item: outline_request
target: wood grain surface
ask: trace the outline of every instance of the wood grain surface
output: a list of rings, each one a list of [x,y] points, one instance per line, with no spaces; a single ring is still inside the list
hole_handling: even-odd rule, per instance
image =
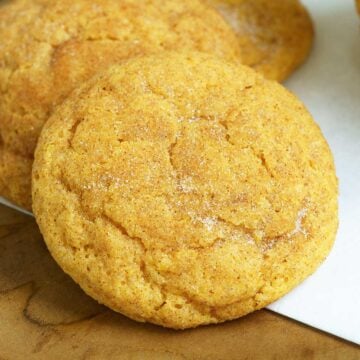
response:
[[[184,331],[173,331],[150,325],[136,323],[98,304],[86,295],[82,291],[69,277],[65,275],[49,255],[35,222],[32,218],[0,205],[0,360],[35,359],[164,359],[330,359],[360,359],[360,348],[356,346],[265,310],[257,312],[241,319],[223,324]]]

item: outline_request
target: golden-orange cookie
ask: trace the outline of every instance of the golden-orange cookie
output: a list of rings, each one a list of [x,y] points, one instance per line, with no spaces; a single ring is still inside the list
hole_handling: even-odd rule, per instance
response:
[[[236,65],[205,54],[164,54],[135,60],[112,67],[77,90],[57,110],[43,128],[36,152],[33,173],[33,210],[47,245],[57,262],[90,295],[102,303],[138,321],[146,321],[173,328],[186,328],[233,319],[265,306],[285,294],[311,274],[326,257],[332,246],[337,228],[337,183],[332,155],[322,133],[300,101],[277,83],[266,80],[248,67]]]
[[[310,15],[299,0],[277,0],[273,1],[265,0],[205,0],[217,9],[232,26],[237,34],[241,52],[242,63],[253,68],[268,78],[280,81],[285,79],[306,60],[312,47],[314,32]]]
[[[61,103],[74,88],[103,68],[128,58],[168,50],[187,49],[207,52],[229,60],[238,60],[239,51],[236,37],[230,27],[216,11],[198,0],[149,0],[145,1],[133,0],[75,0],[17,0],[4,3],[0,8],[0,184],[0,194],[8,198],[27,209],[31,208],[30,176],[33,154],[41,128],[52,112],[55,105]]]

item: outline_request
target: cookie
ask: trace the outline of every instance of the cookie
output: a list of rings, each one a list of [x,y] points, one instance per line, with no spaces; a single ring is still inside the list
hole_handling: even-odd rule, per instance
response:
[[[307,59],[312,47],[314,32],[310,15],[301,3],[297,0],[270,1],[266,0],[206,0],[217,9],[232,26],[237,34],[242,54],[242,63],[248,65],[268,78],[280,81],[284,80]]]
[[[30,184],[32,159],[38,136],[43,125],[57,104],[61,103],[74,88],[95,74],[98,70],[128,58],[169,50],[183,49],[203,51],[234,61],[238,59],[239,51],[236,36],[230,27],[216,11],[197,0],[150,0],[146,1],[130,0],[98,0],[94,1],[78,0],[51,1],[47,0],[19,0],[6,3],[0,7],[0,161],[0,195],[5,196],[24,208],[31,209],[31,193]]]
[[[332,155],[322,133],[300,101],[277,83],[266,80],[248,67],[240,66],[200,53],[186,54],[164,53],[160,55],[131,60],[122,66],[117,65],[82,86],[59,107],[44,127],[36,151],[33,172],[33,210],[50,252],[63,269],[90,295],[107,306],[136,320],[150,322],[172,328],[181,329],[233,319],[263,307],[284,295],[313,272],[329,253],[337,228],[337,183]]]

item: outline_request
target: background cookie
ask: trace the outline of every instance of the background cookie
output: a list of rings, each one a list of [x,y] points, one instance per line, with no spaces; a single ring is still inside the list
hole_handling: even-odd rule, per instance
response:
[[[190,55],[163,54],[158,56],[130,61],[122,66],[115,66],[77,90],[56,112],[44,127],[36,153],[33,174],[33,209],[49,249],[62,268],[92,296],[102,303],[139,321],[147,321],[175,328],[185,328],[235,318],[260,308],[282,296],[315,270],[331,249],[337,227],[337,184],[332,156],[320,130],[302,104],[279,84],[265,80],[247,67],[233,65],[205,55],[196,54]]]
[[[314,34],[312,22],[309,14],[298,0],[277,0],[273,1],[263,0],[206,0],[221,13],[237,33],[241,52],[242,63],[253,68],[268,78],[280,81],[285,79],[299,66],[303,63],[308,56],[312,46]]]
[[[60,103],[76,86],[107,65],[132,57],[150,53],[156,53],[165,49],[193,49],[211,53],[229,60],[236,60],[238,56],[238,46],[235,34],[216,11],[197,0],[151,0],[145,1],[131,0],[61,1],[39,0],[18,0],[7,3],[0,7],[0,137],[0,194],[29,209],[31,205],[30,175],[33,153],[41,128],[56,104]]]

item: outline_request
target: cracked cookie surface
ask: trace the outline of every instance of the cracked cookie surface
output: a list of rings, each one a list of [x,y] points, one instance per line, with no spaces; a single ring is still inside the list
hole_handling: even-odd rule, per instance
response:
[[[184,54],[164,53],[160,55],[130,61],[120,66],[114,66],[78,89],[59,107],[44,127],[36,152],[33,173],[33,209],[48,247],[60,266],[78,282],[86,292],[102,303],[138,321],[147,321],[173,328],[186,328],[236,318],[263,307],[286,293],[312,273],[328,254],[333,243],[337,227],[337,182],[331,152],[318,127],[302,104],[279,84],[266,80],[247,67],[234,65],[200,53]]]
[[[197,0],[150,0],[146,1],[130,0],[63,1],[43,0],[16,0],[7,2],[0,6],[0,187],[0,194],[29,210],[31,209],[31,196],[30,183],[34,149],[41,129],[56,105],[62,102],[74,88],[110,64],[117,63],[129,58],[169,50],[185,49],[207,52],[232,61],[238,61],[239,50],[236,37],[230,27],[216,11]]]
[[[278,0],[274,1],[262,0],[206,0],[209,4],[214,6],[224,17],[236,32],[241,50],[242,63],[251,67],[268,78],[279,81],[283,81],[295,71],[307,58],[312,47],[314,32],[311,17],[299,0]]]

